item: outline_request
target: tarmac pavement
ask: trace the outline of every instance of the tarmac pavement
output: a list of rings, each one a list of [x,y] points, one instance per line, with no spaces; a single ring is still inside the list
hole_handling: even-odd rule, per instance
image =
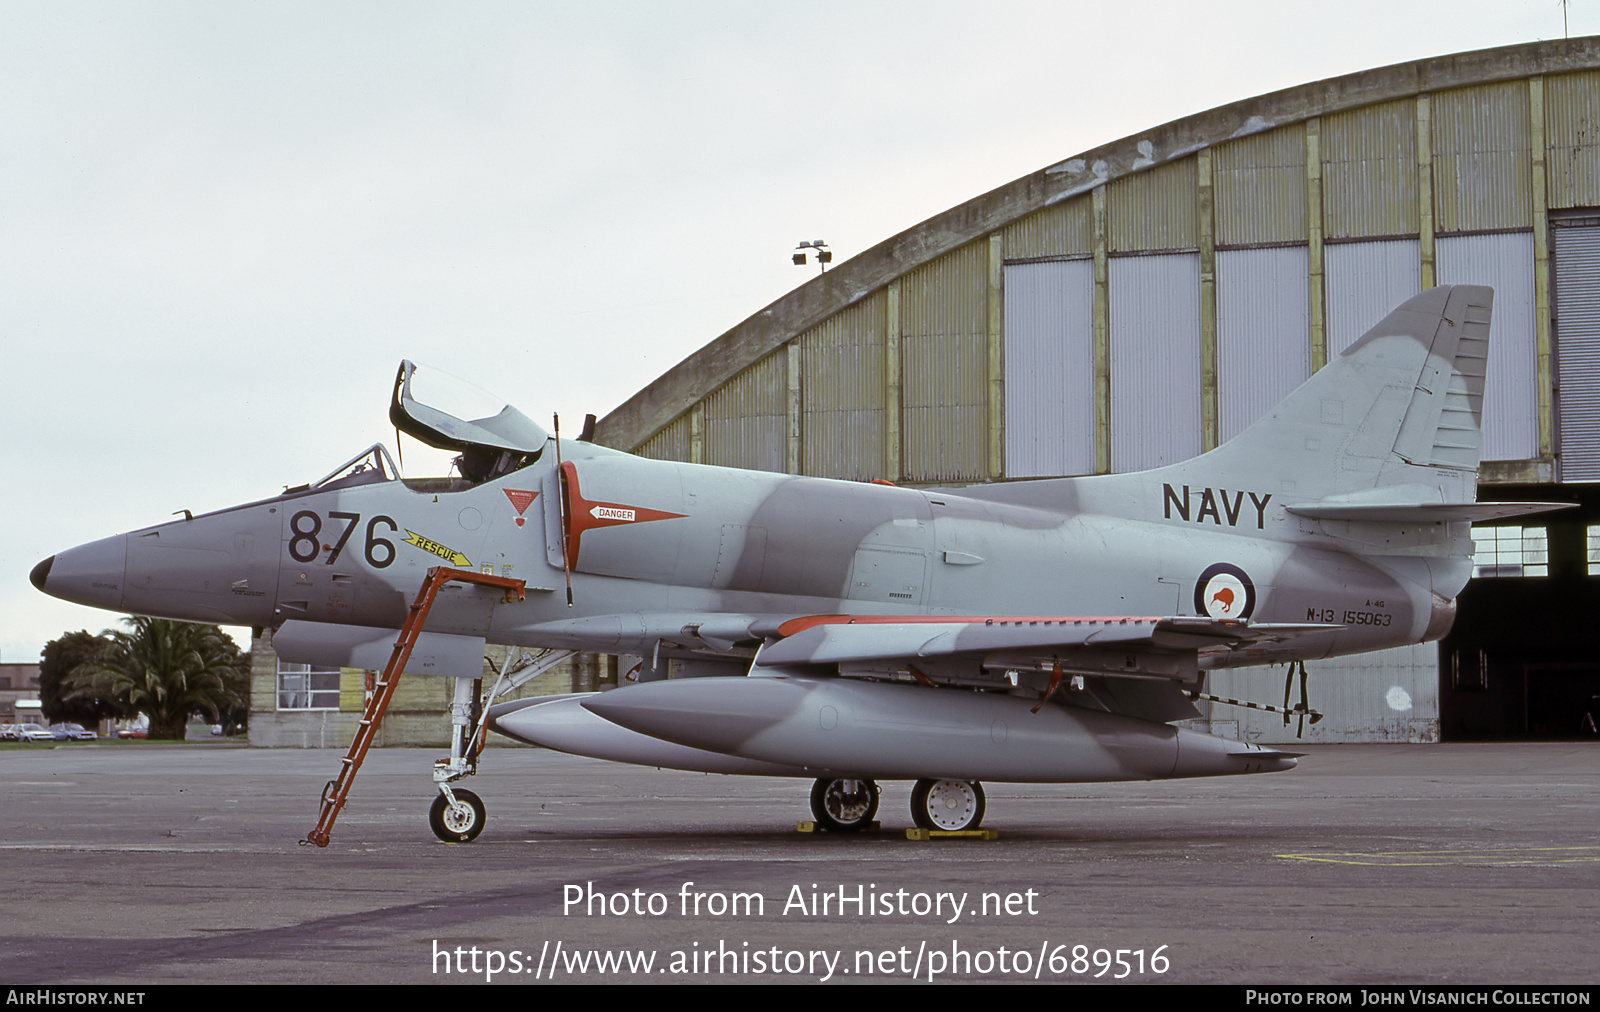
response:
[[[0,927],[0,984],[326,983],[839,982],[942,980],[1330,984],[1596,984],[1600,972],[1600,744],[1309,745],[1299,769],[1284,773],[1182,781],[1047,786],[988,784],[987,826],[999,840],[907,841],[909,783],[885,783],[881,831],[844,837],[795,831],[808,814],[809,781],[724,777],[627,767],[536,750],[491,747],[470,787],[488,804],[488,828],[470,845],[439,844],[426,827],[434,750],[373,751],[325,850],[299,844],[316,822],[320,789],[337,771],[341,753],[200,746],[74,746],[0,753],[0,856],[13,888]]]

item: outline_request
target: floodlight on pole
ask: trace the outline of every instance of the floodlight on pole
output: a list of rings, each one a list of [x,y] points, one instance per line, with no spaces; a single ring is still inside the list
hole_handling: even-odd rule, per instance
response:
[[[804,266],[807,261],[806,250],[814,250],[821,271],[825,272],[827,264],[831,262],[833,258],[832,252],[826,248],[826,242],[821,239],[802,241],[798,244],[792,257],[795,266]]]

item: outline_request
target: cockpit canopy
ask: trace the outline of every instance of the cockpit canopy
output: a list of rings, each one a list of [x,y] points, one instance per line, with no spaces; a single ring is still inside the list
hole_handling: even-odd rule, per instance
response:
[[[489,480],[532,463],[541,455],[550,437],[546,431],[507,403],[495,410],[500,401],[482,390],[439,370],[421,369],[411,361],[402,361],[396,378],[389,416],[396,428],[436,448],[461,451],[456,464],[462,476],[473,483]],[[423,403],[413,392],[413,385],[430,403]]]
[[[374,444],[366,450],[342,464],[313,484],[304,487],[319,490],[328,490],[395,480],[399,477],[399,472],[388,452],[381,444]]]

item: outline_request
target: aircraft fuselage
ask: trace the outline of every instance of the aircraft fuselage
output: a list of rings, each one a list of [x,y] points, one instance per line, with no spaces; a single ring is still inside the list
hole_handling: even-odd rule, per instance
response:
[[[93,606],[187,620],[268,627],[290,620],[396,628],[430,567],[449,564],[527,580],[527,600],[512,605],[471,587],[450,587],[435,607],[428,629],[505,643],[642,654],[662,643],[739,642],[755,617],[814,614],[1111,616],[1196,614],[1272,623],[1322,623],[1330,630],[1281,650],[1262,644],[1209,659],[1209,667],[1364,651],[1442,636],[1440,602],[1415,545],[1459,537],[1464,525],[1433,524],[1409,537],[1409,555],[1358,557],[1343,549],[1334,524],[1291,517],[1277,492],[1219,487],[1170,469],[1127,475],[928,490],[643,459],[583,443],[564,443],[564,480],[550,451],[528,466],[488,482],[375,480],[340,488],[311,489],[104,539],[60,554],[41,566],[50,593]],[[563,559],[571,578],[573,606],[567,606]]]

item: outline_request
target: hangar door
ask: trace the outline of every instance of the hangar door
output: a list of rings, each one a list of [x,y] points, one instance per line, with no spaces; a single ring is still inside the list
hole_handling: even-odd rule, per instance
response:
[[[1552,220],[1552,248],[1554,264],[1555,341],[1559,382],[1558,423],[1561,481],[1600,481],[1600,216]]]
[[[1094,306],[1093,263],[1084,257],[1007,262],[1004,277],[1004,344],[1006,472],[1011,477],[1093,474],[1096,469]],[[1200,453],[1199,259],[1194,253],[1112,257],[1109,266],[1109,342],[1111,471],[1141,470],[1187,459]]]
[[[1031,477],[1092,474],[1096,469],[1093,324],[1093,262],[1087,258],[1007,263],[1004,276],[1005,457],[1008,476]]]
[[[1484,498],[1514,501],[1577,501],[1576,509],[1488,523],[1473,527],[1475,573],[1457,600],[1458,612],[1453,628],[1440,643],[1440,730],[1446,740],[1529,738],[1594,740],[1600,718],[1600,663],[1593,644],[1594,616],[1600,612],[1600,484],[1487,485]]]

